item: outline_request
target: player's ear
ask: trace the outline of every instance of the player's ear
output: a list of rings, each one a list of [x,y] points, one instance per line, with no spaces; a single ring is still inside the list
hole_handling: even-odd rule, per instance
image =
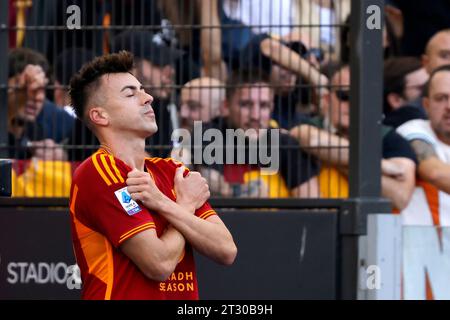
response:
[[[100,126],[105,126],[109,124],[109,116],[105,109],[104,109],[100,107],[91,107],[88,112],[88,117],[93,124]]]

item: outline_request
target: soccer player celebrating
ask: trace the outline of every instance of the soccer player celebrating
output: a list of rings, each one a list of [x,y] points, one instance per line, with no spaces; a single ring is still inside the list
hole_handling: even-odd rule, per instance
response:
[[[145,139],[158,131],[151,103],[154,98],[145,92],[141,84],[133,75],[133,56],[127,51],[99,57],[88,63],[70,81],[70,94],[74,110],[101,142],[101,148],[78,167],[74,174],[71,190],[70,207],[73,244],[83,283],[82,294],[83,299],[199,299],[192,247],[220,264],[230,265],[234,262],[237,250],[230,232],[208,203],[209,189],[205,179],[198,173],[188,171],[185,167],[171,159],[149,158],[145,151]]]

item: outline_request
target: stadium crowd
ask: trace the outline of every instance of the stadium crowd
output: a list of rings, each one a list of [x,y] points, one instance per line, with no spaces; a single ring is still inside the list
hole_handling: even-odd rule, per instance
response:
[[[350,106],[350,0],[191,0],[69,1],[81,7],[83,29],[66,30],[66,1],[47,0],[33,1],[9,0],[10,42],[8,84],[8,156],[15,160],[13,171],[13,197],[68,197],[72,174],[78,164],[98,149],[98,141],[75,116],[70,106],[68,91],[71,77],[86,62],[99,55],[126,50],[134,53],[135,65],[134,74],[154,99],[152,104],[159,128],[157,134],[147,141],[147,150],[152,157],[170,157],[187,163],[191,162],[195,148],[185,146],[171,136],[178,128],[194,134],[197,121],[201,121],[203,131],[213,128],[225,134],[227,129],[280,129],[279,171],[261,175],[262,163],[195,163],[190,166],[200,172],[209,182],[212,194],[219,197],[324,198],[348,197]],[[394,212],[402,212],[406,224],[450,225],[450,194],[450,48],[450,2],[443,0],[416,0],[414,6],[404,0],[388,0],[384,9],[385,23],[383,43],[384,57],[384,75],[381,176],[382,194],[393,202]],[[248,135],[246,143],[259,137]],[[43,31],[34,26],[48,26]]]

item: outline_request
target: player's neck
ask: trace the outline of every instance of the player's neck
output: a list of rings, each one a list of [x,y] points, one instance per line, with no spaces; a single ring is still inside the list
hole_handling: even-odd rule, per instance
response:
[[[144,170],[144,165],[145,159],[147,155],[145,151],[145,140],[139,141],[129,141],[123,142],[115,141],[112,143],[106,140],[101,142],[100,146],[103,150],[126,163],[126,164],[132,168],[136,168],[139,170]]]

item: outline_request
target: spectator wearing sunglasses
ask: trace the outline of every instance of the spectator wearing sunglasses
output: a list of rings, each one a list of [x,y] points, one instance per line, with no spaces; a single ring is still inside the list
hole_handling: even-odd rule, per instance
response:
[[[242,66],[249,69],[264,72],[270,74],[270,84],[273,88],[274,92],[274,109],[271,117],[277,122],[277,126],[285,129],[289,129],[307,120],[309,113],[307,106],[311,104],[315,87],[320,84],[327,84],[327,78],[318,71],[319,64],[323,59],[323,52],[319,49],[314,48],[308,49],[301,41],[293,41],[289,42],[282,39],[276,39],[266,34],[262,34],[252,38],[248,45],[241,52],[239,58],[234,61],[231,65],[232,69],[238,69]]]
[[[397,57],[386,60],[384,64],[384,107],[383,107],[385,118],[383,124],[396,128],[409,120],[418,119],[427,119],[426,113],[421,105],[417,105],[416,101],[421,98],[424,86],[429,78],[427,71],[423,68],[420,60],[415,57]]]
[[[321,116],[313,119],[307,124],[302,124],[290,130],[291,136],[295,137],[303,148],[312,155],[316,156],[322,163],[319,179],[321,197],[327,198],[348,198],[349,133],[350,123],[350,70],[348,66],[342,66],[331,78],[330,91],[322,97],[322,105]],[[382,126],[382,158],[381,162],[382,176],[382,195],[391,200],[395,209],[401,210],[407,206],[413,192],[415,183],[415,170],[417,161],[414,152],[406,140],[389,127]]]

